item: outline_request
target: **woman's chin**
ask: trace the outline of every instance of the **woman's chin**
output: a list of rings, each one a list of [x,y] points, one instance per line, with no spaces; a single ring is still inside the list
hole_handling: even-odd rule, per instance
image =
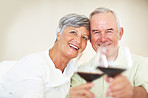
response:
[[[78,54],[70,54],[67,56],[71,59],[72,59],[78,56]]]

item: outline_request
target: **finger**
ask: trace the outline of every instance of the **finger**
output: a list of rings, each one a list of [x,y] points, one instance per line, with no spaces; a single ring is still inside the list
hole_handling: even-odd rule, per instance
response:
[[[95,96],[92,92],[85,90],[80,90],[74,93],[71,93],[70,96],[70,98],[94,98]]]
[[[123,91],[116,91],[118,92],[113,92],[112,95],[112,97],[119,98],[126,98],[132,95],[129,94],[129,92]]]
[[[109,82],[109,78],[106,74],[105,79],[108,83]]]
[[[108,76],[105,76],[105,80],[108,81]]]
[[[109,83],[109,87],[112,91],[122,89],[126,87],[126,86],[130,84],[129,83],[128,79],[120,75],[121,76],[119,76],[115,78],[110,82]]]
[[[79,94],[85,96],[87,96],[89,98],[94,98],[95,96],[93,93],[88,90],[82,89],[83,90],[79,90]]]
[[[95,85],[92,83],[85,83],[87,84],[82,84],[82,85],[75,87],[78,89],[89,89],[93,87]]]
[[[119,90],[113,91],[111,92],[113,97],[126,98],[129,96],[132,96],[133,94],[133,87],[131,86],[125,86],[125,87]]]
[[[117,75],[114,79],[113,77],[112,84],[112,85],[122,82],[125,80],[127,80],[127,78],[125,76],[121,75]]]
[[[132,89],[132,86],[128,80],[128,79],[123,77],[121,80],[123,81],[120,81],[116,82],[116,85],[115,82],[112,82],[111,86],[110,84],[109,87],[111,90],[112,91],[116,91],[128,89],[126,90],[131,89]]]
[[[80,96],[70,96],[70,98],[89,98],[89,97],[82,95],[78,95]]]
[[[86,96],[85,97],[93,98],[95,95],[87,89],[84,88],[78,89],[79,87],[79,85],[76,89],[76,87],[71,88],[70,93],[69,91],[70,98],[73,97],[77,98],[79,96],[84,96],[82,97]]]
[[[123,83],[118,83],[118,84],[110,86],[109,88],[111,92],[114,92],[125,89],[127,85]]]
[[[112,97],[119,98],[120,98],[124,97],[124,92],[122,91],[115,91],[117,92],[113,92],[111,93]]]

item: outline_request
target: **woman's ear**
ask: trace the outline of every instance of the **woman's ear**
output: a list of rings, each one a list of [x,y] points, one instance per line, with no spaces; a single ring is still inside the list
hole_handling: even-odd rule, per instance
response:
[[[119,35],[119,39],[120,41],[124,33],[124,30],[122,26],[120,29]]]
[[[61,34],[60,33],[59,31],[57,34],[57,40],[59,40]]]

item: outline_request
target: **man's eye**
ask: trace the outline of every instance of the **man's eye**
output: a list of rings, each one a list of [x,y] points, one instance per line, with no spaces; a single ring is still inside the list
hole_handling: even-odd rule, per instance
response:
[[[96,31],[94,32],[92,33],[94,34],[98,34],[100,32]]]
[[[111,31],[107,31],[107,33],[114,33]]]

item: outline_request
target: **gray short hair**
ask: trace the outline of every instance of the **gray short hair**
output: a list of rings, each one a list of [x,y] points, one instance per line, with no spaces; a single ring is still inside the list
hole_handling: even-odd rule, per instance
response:
[[[63,33],[64,29],[66,28],[64,27],[77,27],[75,28],[83,26],[87,28],[86,29],[90,30],[89,20],[86,16],[77,14],[75,13],[71,13],[73,14],[69,14],[60,19],[59,24],[57,30],[57,34],[58,32]]]
[[[91,19],[93,15],[97,14],[98,13],[106,13],[110,12],[114,15],[117,22],[118,34],[120,31],[120,23],[119,19],[117,15],[114,11],[104,7],[99,7],[101,8],[97,8],[92,12],[90,13],[90,17],[89,18]]]

